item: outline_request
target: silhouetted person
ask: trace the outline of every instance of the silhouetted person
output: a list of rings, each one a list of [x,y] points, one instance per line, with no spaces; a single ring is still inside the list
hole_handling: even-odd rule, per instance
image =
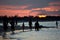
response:
[[[17,26],[17,15],[13,17],[15,22],[15,26]]]
[[[56,20],[56,28],[58,28],[58,22]]]
[[[29,20],[29,26],[31,32],[32,30],[32,22],[33,21]]]
[[[38,31],[39,31],[39,25],[38,21],[36,21],[35,26],[35,30]]]
[[[4,16],[3,19],[3,32],[4,30],[3,38],[5,36],[8,28],[8,20],[7,16]]]
[[[12,34],[14,34],[15,28],[14,24],[14,20],[12,18],[10,24],[11,24],[11,28]]]
[[[23,31],[24,33],[24,27],[25,29],[24,22],[22,26]]]

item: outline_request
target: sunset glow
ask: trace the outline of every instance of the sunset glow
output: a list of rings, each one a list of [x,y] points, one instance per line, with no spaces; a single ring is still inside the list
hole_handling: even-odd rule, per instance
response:
[[[41,15],[37,16],[40,18],[44,18],[48,15]]]
[[[53,1],[51,0],[51,1],[47,0],[47,2],[46,2],[43,0],[41,1],[41,0],[30,0],[28,1],[28,0],[14,0],[12,1],[12,0],[6,0],[6,1],[2,1],[2,0],[0,0],[0,16],[5,16],[6,14],[7,16],[15,16],[16,14],[17,16],[24,17],[24,16],[34,16],[35,17],[35,16],[40,16],[38,14],[44,14],[48,16],[56,16],[57,15],[57,16],[60,16],[60,1]],[[45,17],[42,15],[42,17]],[[40,17],[41,17],[41,16]]]

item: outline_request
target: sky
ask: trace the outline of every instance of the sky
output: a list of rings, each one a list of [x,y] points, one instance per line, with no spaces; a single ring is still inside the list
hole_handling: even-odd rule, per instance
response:
[[[60,0],[0,0],[0,16],[6,16],[4,15],[11,16],[15,16],[16,15],[21,17],[26,16],[35,16],[42,15],[55,16],[60,16]]]

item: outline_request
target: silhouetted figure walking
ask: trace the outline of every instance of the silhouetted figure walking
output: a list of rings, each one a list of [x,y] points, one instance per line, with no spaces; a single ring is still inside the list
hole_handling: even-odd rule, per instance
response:
[[[25,29],[24,23],[24,21],[22,27],[24,33],[24,27]]]
[[[35,31],[39,31],[39,25],[38,21],[36,21],[35,26]]]
[[[32,22],[33,21],[29,20],[29,26],[31,32],[32,30]]]
[[[12,19],[10,23],[11,24],[11,28],[12,34],[14,34],[15,28],[14,24],[14,20]]]
[[[7,16],[4,16],[3,19],[3,28],[4,34],[3,32],[3,37],[5,37],[8,27],[8,20]]]

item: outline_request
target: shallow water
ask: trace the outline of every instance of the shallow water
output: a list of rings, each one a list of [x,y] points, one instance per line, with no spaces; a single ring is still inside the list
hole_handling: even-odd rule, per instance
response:
[[[39,22],[39,25],[51,27],[56,27],[56,21],[50,21],[46,22]],[[22,26],[23,22],[19,22],[18,21],[17,26]],[[26,26],[29,26],[29,22],[24,22],[25,27]],[[58,21],[58,25],[60,29],[60,21]],[[32,26],[36,25],[35,24],[35,22],[32,22]],[[2,22],[1,24],[0,22],[0,26],[3,26]],[[10,23],[8,23],[8,26],[10,26]]]
[[[56,21],[50,21],[46,22],[39,22],[39,25],[51,27],[56,27]],[[25,27],[26,26],[29,26],[29,22],[24,22]],[[21,26],[22,26],[23,22],[18,22],[18,25]],[[58,21],[58,26],[60,29],[60,21]],[[35,26],[35,22],[32,22],[32,26]]]

